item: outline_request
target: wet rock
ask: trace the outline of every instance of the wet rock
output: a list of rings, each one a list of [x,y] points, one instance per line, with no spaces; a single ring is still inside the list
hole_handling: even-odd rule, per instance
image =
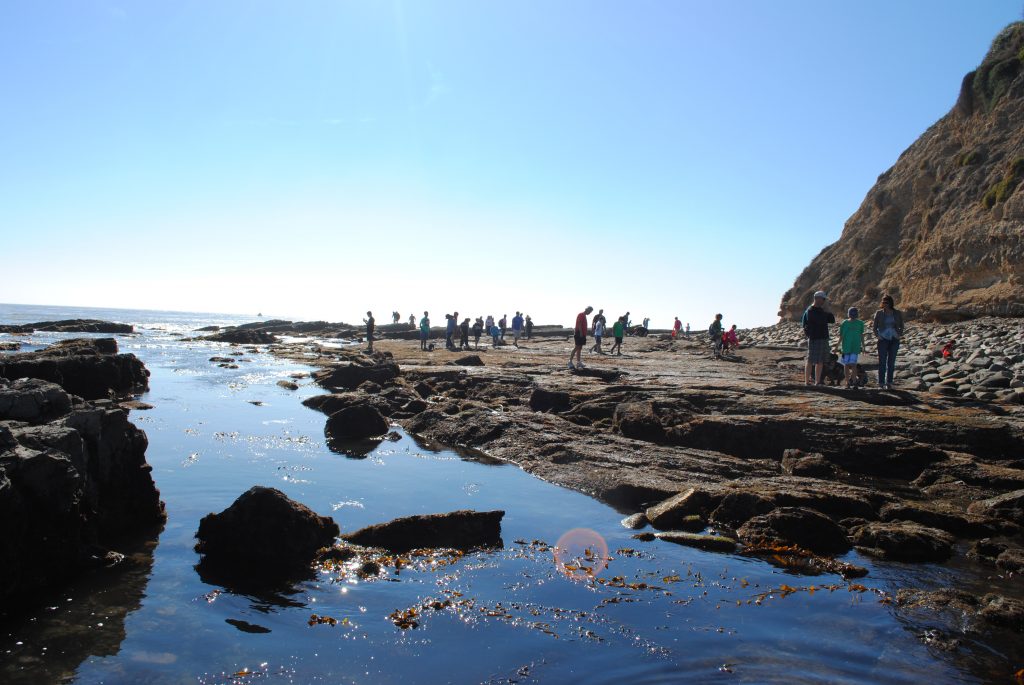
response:
[[[853,531],[853,542],[858,549],[873,556],[889,560],[914,562],[943,561],[952,555],[954,538],[949,533],[915,523],[903,521],[875,522],[867,524]]]
[[[5,352],[16,351],[21,348],[21,343],[16,341],[0,341],[0,352]]]
[[[299,386],[294,382],[282,379],[282,380],[277,381],[276,385],[284,389],[289,390],[298,390]]]
[[[326,424],[325,431],[330,438],[346,440],[370,438],[386,434],[389,429],[389,423],[375,406],[368,404],[357,404],[340,410],[329,417]]]
[[[741,525],[754,517],[770,511],[776,507],[771,500],[756,493],[739,491],[726,494],[720,501],[718,505],[711,513],[711,519],[717,522],[736,527]]]
[[[1024,604],[1021,600],[1002,596],[993,593],[985,595],[981,602],[980,617],[990,624],[1008,628],[1017,632],[1024,632]]]
[[[272,582],[287,578],[307,575],[312,561],[320,548],[330,546],[339,533],[338,525],[329,517],[321,517],[305,506],[288,498],[285,494],[276,489],[256,486],[237,498],[233,504],[219,514],[210,513],[201,520],[196,535],[196,551],[203,555],[199,568],[201,575],[241,584]]]
[[[823,514],[812,510],[796,507],[781,507],[765,514],[755,516],[742,525],[737,532],[738,538],[745,544],[784,545],[795,545],[819,554],[830,555],[844,553],[851,548],[844,529]]]
[[[379,384],[372,381],[365,381],[358,386],[358,390],[367,394],[372,395],[380,394],[382,392],[382,388]]]
[[[647,509],[645,513],[647,519],[653,527],[662,530],[671,530],[677,528],[683,520],[692,515],[706,516],[709,509],[713,508],[715,501],[713,497],[705,491],[694,488],[690,488]]]
[[[1020,525],[1024,525],[1024,489],[1020,489],[972,504],[968,508],[969,513],[1007,520]]]
[[[423,399],[426,399],[435,393],[433,386],[425,381],[419,381],[414,387],[414,391]]]
[[[204,338],[205,340],[246,345],[259,345],[272,344],[278,342],[277,337],[272,333],[268,331],[237,328],[233,328],[224,329]]]
[[[421,515],[398,518],[388,522],[369,526],[342,536],[345,541],[368,547],[379,547],[398,553],[423,548],[451,548],[464,550],[488,547],[501,547],[501,521],[505,512],[500,510],[481,512],[469,510],[461,510],[448,513]]]
[[[551,391],[540,388],[535,388],[530,397],[529,406],[532,410],[543,412],[551,411],[560,412],[569,409],[570,405],[570,396],[568,392],[563,392]]]
[[[735,540],[724,536],[700,534],[680,531],[668,531],[655,534],[656,538],[670,542],[707,551],[724,552],[732,552],[736,550],[737,544]]]

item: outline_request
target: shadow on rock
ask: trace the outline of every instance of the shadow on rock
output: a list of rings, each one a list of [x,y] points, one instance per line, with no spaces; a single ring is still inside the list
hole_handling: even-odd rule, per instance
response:
[[[211,513],[201,520],[196,536],[199,541],[194,549],[204,556],[196,568],[204,582],[210,582],[245,591],[257,588],[274,588],[289,580],[311,577],[311,563],[318,549],[332,545],[340,530],[331,517],[322,517],[303,505],[292,500],[276,489],[256,486],[242,495],[227,509],[219,514]]]

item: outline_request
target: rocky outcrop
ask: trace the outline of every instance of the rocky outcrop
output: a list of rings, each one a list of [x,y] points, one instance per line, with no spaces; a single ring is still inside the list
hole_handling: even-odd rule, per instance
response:
[[[42,350],[0,356],[0,377],[9,379],[36,378],[56,383],[69,393],[91,400],[124,397],[148,390],[149,373],[142,362],[133,354],[118,354],[117,342],[111,338],[94,339],[72,339],[56,343]]]
[[[746,544],[776,546],[795,545],[818,554],[832,555],[847,552],[852,546],[846,537],[846,531],[831,519],[816,511],[797,507],[780,507],[765,514],[756,516],[747,521],[737,532],[739,539]]]
[[[134,327],[129,324],[116,323],[90,319],[75,319],[73,320],[49,321],[18,325],[0,325],[0,333],[32,333],[37,331],[44,332],[81,333],[129,334],[134,332]]]
[[[450,548],[464,550],[499,547],[503,545],[501,538],[501,520],[505,512],[500,510],[483,512],[461,510],[447,513],[401,517],[385,523],[369,526],[340,537],[346,541],[366,547],[379,547],[397,553],[401,553],[424,548]]]
[[[964,78],[956,106],[902,153],[894,166],[882,174],[855,214],[847,222],[839,240],[819,253],[783,297],[779,315],[786,320],[797,320],[816,289],[828,290],[837,312],[857,304],[867,313],[875,310],[881,293],[890,293],[909,317],[949,321],[987,315],[1024,316],[1024,190],[1024,86],[1024,22],[1016,22],[998,34],[980,66]]]
[[[0,380],[0,601],[14,604],[33,596],[39,589],[61,584],[84,569],[118,561],[119,555],[110,549],[128,535],[150,530],[164,522],[164,510],[145,458],[147,435],[128,422],[126,411],[114,408],[109,401],[87,402],[74,397],[55,384],[43,380],[22,378],[14,381]]]
[[[198,568],[201,575],[214,581],[240,585],[258,585],[309,575],[311,563],[319,549],[330,546],[339,533],[338,525],[329,517],[322,517],[274,488],[255,486],[238,497],[233,504],[219,514],[211,513],[201,519],[196,537],[199,541],[194,548],[203,556]]]
[[[362,439],[381,436],[388,432],[389,424],[377,408],[369,404],[357,404],[340,410],[329,417],[326,424],[325,431],[329,439],[344,440]]]

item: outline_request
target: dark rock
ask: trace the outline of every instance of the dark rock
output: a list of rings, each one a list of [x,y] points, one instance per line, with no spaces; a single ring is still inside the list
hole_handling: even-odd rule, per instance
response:
[[[835,478],[841,470],[818,453],[806,453],[796,449],[786,449],[783,454],[781,465],[783,472],[795,476],[819,478]]]
[[[285,389],[290,390],[298,390],[299,386],[294,382],[282,379],[282,380],[277,381],[276,385]]]
[[[43,589],[52,590],[82,571],[122,556],[104,547],[120,542],[126,535],[146,532],[164,522],[164,511],[145,459],[146,435],[128,422],[125,410],[93,407],[80,402],[73,405],[69,396],[57,386],[37,380],[22,380],[11,383],[0,381],[0,399],[7,419],[17,416],[23,420],[0,424],[0,602],[8,605],[31,601]]]
[[[40,351],[13,354],[0,357],[0,377],[11,379],[24,378],[36,378],[56,383],[69,393],[88,399],[97,399],[115,396],[122,397],[147,390],[149,373],[141,361],[132,354],[117,354],[117,345],[115,339],[73,339],[60,342]]]
[[[890,560],[912,562],[943,561],[952,555],[954,538],[946,532],[915,523],[903,521],[891,521],[889,522],[871,522],[853,531],[854,543],[858,549],[874,556]]]
[[[679,531],[668,531],[655,534],[656,538],[670,542],[703,550],[719,552],[732,552],[736,550],[737,544],[735,540],[724,536],[699,534]]]
[[[844,529],[823,514],[812,510],[796,507],[782,507],[765,514],[756,516],[747,521],[737,532],[739,538],[744,544],[787,545],[795,545],[819,554],[831,555],[847,552],[851,547]]]
[[[422,399],[426,399],[435,393],[433,386],[425,381],[420,381],[414,386],[414,390]]]
[[[729,493],[722,497],[718,505],[711,513],[711,519],[717,522],[725,524],[733,527],[737,527],[754,517],[770,511],[776,507],[771,500],[756,493],[739,491]]]
[[[373,395],[376,394],[380,394],[383,388],[378,384],[372,381],[367,380],[369,381],[365,381],[358,386],[358,390],[367,394]]]
[[[423,548],[452,548],[465,550],[484,547],[502,547],[501,522],[504,512],[500,510],[483,512],[460,510],[448,513],[401,517],[385,523],[373,525],[342,536],[346,541],[363,546],[383,548],[398,553]]]
[[[944,511],[921,505],[905,503],[892,503],[882,507],[878,515],[882,521],[910,521],[949,532],[959,537],[974,538],[993,534],[997,530],[990,521],[982,517],[950,511]]]
[[[411,415],[417,414],[427,409],[429,405],[422,400],[414,399],[416,400],[411,400],[402,407],[402,411],[403,411]]]
[[[68,414],[71,409],[71,400],[67,393],[58,385],[42,380],[31,378],[22,378],[6,386],[0,386],[0,420],[8,419],[33,423],[50,420]]]
[[[333,390],[345,389],[350,390],[357,388],[366,381],[371,381],[382,386],[387,384],[399,376],[400,371],[398,365],[392,362],[381,362],[367,365],[352,363],[337,366],[315,372],[314,377],[317,383],[323,387]]]
[[[568,392],[555,391],[551,391],[540,388],[535,388],[530,396],[529,405],[532,410],[544,412],[551,411],[559,412],[567,410],[570,406],[570,396]]]
[[[1011,629],[1017,632],[1024,632],[1024,602],[1018,599],[1010,598],[994,594],[986,594],[982,600],[979,614],[982,619],[991,624]]]
[[[1010,521],[1019,525],[1024,525],[1024,489],[1020,489],[988,499],[971,504],[968,509],[969,513]]]
[[[479,355],[467,355],[447,363],[451,366],[484,366],[484,362]]]
[[[714,507],[715,501],[711,495],[704,491],[693,487],[647,509],[645,513],[647,519],[652,526],[660,530],[672,530],[678,528],[684,519],[692,515],[701,516],[706,516],[709,510]]]
[[[239,328],[227,328],[208,336],[202,339],[212,341],[248,345],[263,345],[276,343],[278,339],[273,333],[263,330],[255,330]]]
[[[389,429],[389,423],[375,406],[368,404],[357,404],[340,410],[329,417],[326,424],[325,431],[329,438],[346,440],[367,438],[385,435]]]
[[[35,331],[73,333],[87,332],[92,333],[129,334],[134,332],[133,326],[129,324],[123,324],[90,319],[75,319],[69,320],[42,322],[20,325],[0,325],[0,333],[31,333]]]
[[[339,533],[338,525],[329,517],[321,517],[305,506],[288,498],[285,494],[276,489],[257,486],[239,496],[232,505],[219,514],[210,513],[200,521],[196,537],[199,541],[194,549],[203,555],[199,568],[201,575],[243,584],[272,582],[292,577],[308,575],[311,563],[319,549],[330,546]]]

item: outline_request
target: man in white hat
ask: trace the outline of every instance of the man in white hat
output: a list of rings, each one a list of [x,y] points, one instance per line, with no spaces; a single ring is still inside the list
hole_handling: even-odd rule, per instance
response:
[[[824,364],[830,352],[829,345],[829,333],[828,326],[835,323],[835,315],[827,309],[827,294],[820,290],[813,293],[813,303],[803,312],[802,323],[805,334],[808,339],[808,348],[805,369],[805,382],[809,385],[815,382],[819,385],[824,385],[823,370]],[[814,374],[812,378],[812,367]]]

